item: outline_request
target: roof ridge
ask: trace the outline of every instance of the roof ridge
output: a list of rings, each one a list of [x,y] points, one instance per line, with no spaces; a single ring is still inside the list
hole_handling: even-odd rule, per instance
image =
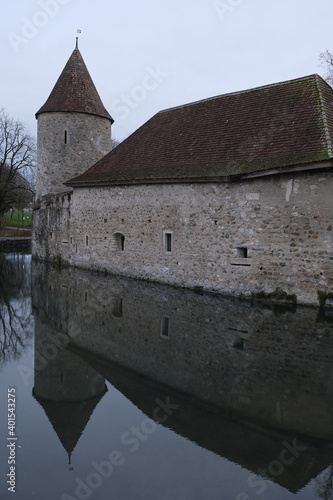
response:
[[[254,87],[250,89],[245,89],[228,93],[218,95],[207,98],[201,99],[185,104],[172,107],[161,110],[156,114],[162,113],[191,106],[202,103],[207,102],[224,97],[233,96],[237,95],[250,93],[257,90],[262,90],[271,88],[296,82],[300,82],[305,80],[309,80],[311,79],[316,81],[317,77],[321,79],[321,77],[316,73],[305,76],[280,82],[277,82],[260,86]]]
[[[324,126],[326,143],[327,143],[327,148],[329,156],[331,159],[333,156],[333,146],[330,134],[326,108],[324,98],[322,94],[322,90],[321,86],[323,82],[324,83],[328,86],[330,86],[317,74],[316,73],[315,78],[316,85],[318,92],[320,105],[323,122]]]

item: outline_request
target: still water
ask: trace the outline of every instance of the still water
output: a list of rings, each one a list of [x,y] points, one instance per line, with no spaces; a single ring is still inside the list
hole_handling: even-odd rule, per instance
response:
[[[272,306],[238,301],[67,268],[60,269],[33,261],[26,255],[3,255],[0,259],[0,339],[1,355],[0,431],[1,499],[33,500],[113,499],[122,500],[248,500],[333,499],[333,313],[312,308]],[[16,426],[8,429],[8,390],[15,389],[15,409],[10,397],[10,415]],[[11,477],[9,459],[15,461]],[[16,492],[9,491],[11,478]]]

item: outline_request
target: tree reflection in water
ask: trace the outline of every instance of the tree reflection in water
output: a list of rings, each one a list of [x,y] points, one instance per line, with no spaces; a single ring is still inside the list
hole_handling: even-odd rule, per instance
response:
[[[333,465],[332,465],[326,469],[321,476],[317,478],[314,482],[314,491],[316,495],[320,498],[324,500],[333,500]]]
[[[31,285],[30,262],[30,256],[19,254],[0,254],[0,369],[9,361],[20,357],[31,342],[33,336],[31,303],[31,295],[30,291]]]

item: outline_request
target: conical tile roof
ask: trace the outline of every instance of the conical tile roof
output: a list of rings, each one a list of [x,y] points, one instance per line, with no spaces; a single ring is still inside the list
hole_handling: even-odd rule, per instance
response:
[[[36,119],[40,113],[55,112],[75,112],[91,114],[107,118],[113,123],[113,119],[105,108],[103,104],[78,48],[76,48],[73,52],[69,59],[46,102],[36,113]]]

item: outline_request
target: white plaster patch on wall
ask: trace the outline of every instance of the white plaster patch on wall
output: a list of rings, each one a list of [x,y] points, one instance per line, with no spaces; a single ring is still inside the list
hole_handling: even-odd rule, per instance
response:
[[[291,179],[287,182],[283,182],[282,185],[282,189],[285,189],[286,191],[286,201],[288,202],[290,201],[290,197],[293,189],[293,180]]]
[[[301,180],[296,179],[295,181],[294,179],[293,193],[297,195],[298,193],[299,195],[300,181]]]

